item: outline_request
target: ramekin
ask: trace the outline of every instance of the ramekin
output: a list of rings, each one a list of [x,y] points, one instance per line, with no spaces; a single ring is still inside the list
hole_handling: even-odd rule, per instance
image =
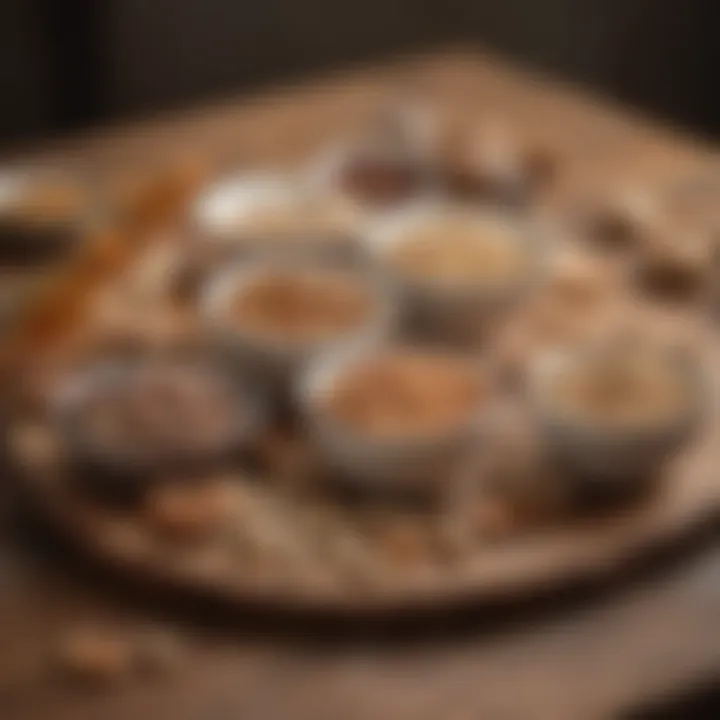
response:
[[[278,392],[287,398],[298,374],[306,364],[319,354],[334,348],[372,346],[390,336],[394,331],[397,312],[395,297],[386,284],[362,268],[350,268],[332,263],[317,263],[307,259],[289,258],[265,258],[236,264],[209,278],[201,292],[200,307],[206,326],[217,341],[239,361],[241,368],[263,382],[271,393]],[[358,325],[329,338],[300,342],[245,331],[236,324],[231,316],[233,301],[259,278],[285,272],[311,273],[316,272],[336,272],[360,283],[368,289],[372,304],[367,317]]]
[[[444,432],[431,436],[424,435],[413,438],[381,439],[362,434],[333,417],[325,401],[342,375],[365,360],[371,358],[378,352],[382,353],[400,348],[405,350],[413,346],[392,343],[374,347],[345,348],[324,354],[307,367],[296,389],[308,431],[328,467],[341,482],[363,491],[386,493],[427,492],[436,495],[450,489],[459,471],[468,460],[469,454],[482,439],[489,407],[479,398],[478,405],[460,423]],[[461,356],[448,350],[423,348],[423,352],[432,352],[460,357],[478,371],[478,380],[484,377],[484,369],[477,359],[470,356]]]
[[[543,236],[526,221],[493,209],[433,201],[416,203],[394,214],[378,218],[366,226],[368,251],[374,265],[396,291],[405,311],[405,320],[413,332],[445,340],[474,342],[481,339],[500,311],[523,297],[540,280],[547,263]],[[428,223],[458,212],[479,223],[498,222],[515,229],[517,241],[527,253],[527,268],[509,282],[496,284],[477,282],[449,283],[418,278],[393,267],[390,256],[415,229],[421,229]]]
[[[549,351],[539,356],[531,367],[528,387],[531,409],[550,455],[569,471],[569,479],[580,493],[616,495],[631,492],[654,478],[665,462],[670,460],[692,437],[703,421],[706,409],[707,384],[705,374],[699,361],[668,351],[664,358],[687,392],[687,401],[670,420],[661,422],[650,421],[642,426],[609,426],[569,414],[555,405],[551,393],[554,381],[575,364],[584,362],[591,350],[584,349]]]
[[[250,225],[243,227],[243,217],[247,218],[259,207],[281,207],[286,203],[293,203],[306,196],[317,202],[335,202],[339,199],[309,186],[296,176],[277,172],[256,172],[228,176],[211,185],[196,201],[192,211],[192,229],[193,243],[198,254],[208,258],[209,262],[240,258],[276,256],[351,259],[358,250],[359,217],[356,220],[354,209],[348,207],[347,222],[340,223],[336,229],[326,229],[314,234],[305,229],[294,235],[285,232],[280,236],[264,233]]]
[[[265,417],[264,399],[257,390],[241,379],[218,358],[188,352],[159,357],[130,353],[99,359],[77,368],[62,380],[50,397],[48,407],[49,419],[57,428],[79,479],[85,486],[112,499],[136,499],[153,480],[175,475],[181,478],[226,462],[245,447],[261,428]],[[234,423],[222,437],[203,448],[178,447],[170,453],[152,452],[129,447],[120,452],[104,447],[82,430],[80,415],[88,401],[148,362],[191,364],[205,370],[225,385],[237,415]]]

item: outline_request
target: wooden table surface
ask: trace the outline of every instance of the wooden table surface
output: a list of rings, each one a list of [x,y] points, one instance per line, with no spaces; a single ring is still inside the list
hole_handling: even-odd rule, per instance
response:
[[[577,720],[614,717],[639,704],[665,697],[720,674],[720,550],[713,530],[674,556],[605,587],[526,606],[480,612],[447,623],[429,619],[425,638],[421,627],[400,635],[388,627],[355,633],[293,623],[275,626],[270,619],[249,615],[226,622],[208,608],[179,608],[177,599],[134,593],[72,557],[54,541],[17,527],[11,504],[6,501],[2,518],[0,558],[0,717],[4,720],[117,720],[173,717],[177,720],[393,719],[432,720],[522,719]],[[81,167],[114,169],[129,161],[147,163],[175,151],[213,153],[221,165],[282,163],[302,159],[327,136],[362,120],[374,103],[404,84],[418,82],[442,101],[467,113],[501,112],[514,120],[521,130],[563,147],[578,168],[591,167],[618,179],[661,183],[702,166],[710,151],[693,140],[557,86],[514,72],[490,60],[465,53],[445,53],[371,68],[190,113],[74,139],[34,156],[44,162],[52,158]],[[85,692],[56,679],[46,661],[56,635],[74,626],[101,623],[166,624],[187,646],[176,669],[165,677],[130,679],[104,691]]]

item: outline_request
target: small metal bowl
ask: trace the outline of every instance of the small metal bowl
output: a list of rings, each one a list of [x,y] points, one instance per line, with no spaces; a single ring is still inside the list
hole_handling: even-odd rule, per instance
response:
[[[35,262],[54,258],[72,249],[79,240],[84,229],[88,227],[97,210],[96,198],[87,185],[74,174],[52,170],[8,169],[0,173],[0,253],[9,260]],[[79,197],[78,207],[71,208],[66,212],[36,213],[31,206],[24,206],[27,197],[37,189],[45,187],[69,190]]]
[[[307,227],[298,229],[297,233],[285,229],[281,232],[253,227],[252,216],[257,210],[283,210],[308,201],[320,207],[324,204],[335,203],[340,210],[340,198],[310,187],[294,176],[278,173],[249,173],[226,177],[213,185],[197,199],[193,212],[193,233],[199,250],[204,249],[211,259],[219,261],[242,257],[274,256],[351,259],[357,253],[359,220],[353,208],[343,203],[345,220],[314,231]]]
[[[393,215],[380,218],[369,224],[367,230],[368,252],[378,270],[396,291],[406,313],[407,323],[414,332],[443,340],[475,341],[480,339],[499,311],[523,297],[541,278],[545,265],[544,238],[522,220],[495,210],[433,201],[426,203],[417,203]],[[474,282],[454,283],[418,278],[393,267],[388,255],[398,248],[414,230],[423,230],[427,223],[458,214],[477,224],[500,223],[516,231],[517,242],[527,253],[527,268],[509,282],[493,284]]]
[[[371,346],[384,339],[393,332],[397,312],[394,296],[383,283],[370,274],[360,269],[350,269],[330,263],[319,264],[305,260],[275,258],[242,263],[232,267],[209,280],[201,295],[200,306],[208,327],[248,372],[261,380],[271,393],[288,397],[298,372],[318,354],[333,348]],[[336,335],[319,340],[298,341],[245,331],[236,324],[231,316],[232,302],[258,279],[284,272],[314,273],[319,272],[338,273],[360,283],[368,289],[372,302],[367,318],[360,324]]]
[[[154,479],[170,476],[182,478],[226,462],[242,450],[255,435],[263,423],[264,407],[260,396],[218,360],[178,354],[165,357],[124,354],[104,360],[97,360],[77,369],[62,382],[50,399],[49,408],[50,419],[57,429],[67,449],[67,454],[77,471],[78,478],[88,490],[114,500],[135,500]],[[172,366],[176,365],[206,372],[227,391],[226,398],[232,405],[230,412],[235,418],[225,432],[196,447],[178,445],[155,450],[145,447],[129,446],[110,446],[89,431],[83,414],[94,399],[126,382],[135,373],[156,364]]]
[[[340,483],[361,491],[384,494],[413,494],[417,492],[436,496],[450,490],[472,451],[482,439],[487,416],[486,409],[480,400],[476,409],[458,424],[439,434],[383,439],[364,435],[333,416],[325,403],[340,377],[363,361],[394,347],[407,348],[411,346],[385,346],[370,348],[345,348],[324,354],[308,367],[298,383],[297,391],[308,433],[318,448],[328,468],[332,470]],[[465,361],[478,371],[478,380],[482,381],[483,369],[475,358],[467,357]],[[424,348],[423,352],[447,355],[449,351],[436,348],[430,349]],[[449,353],[454,357],[461,357],[454,353]]]
[[[670,352],[663,359],[686,390],[687,400],[671,419],[639,425],[612,425],[598,423],[557,407],[552,395],[554,381],[575,364],[588,361],[588,350],[549,352],[539,357],[531,369],[528,387],[532,410],[550,455],[569,471],[568,478],[579,496],[598,497],[624,495],[642,488],[654,479],[664,463],[672,458],[690,440],[701,424],[706,410],[707,384],[700,363]]]

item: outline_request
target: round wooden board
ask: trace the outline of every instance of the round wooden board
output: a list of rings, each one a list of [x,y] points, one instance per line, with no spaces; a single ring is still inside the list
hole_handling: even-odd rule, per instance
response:
[[[434,568],[434,572],[388,584],[354,583],[331,585],[309,582],[277,582],[256,572],[256,568],[222,561],[222,555],[207,554],[200,548],[186,552],[168,552],[166,544],[160,550],[138,516],[111,516],[72,493],[50,476],[32,473],[20,479],[34,506],[46,520],[88,554],[132,579],[244,607],[255,604],[287,611],[314,611],[330,613],[393,613],[455,607],[472,602],[480,604],[522,598],[611,575],[646,557],[649,553],[672,545],[720,515],[720,487],[715,468],[713,447],[720,447],[715,429],[692,450],[679,459],[676,470],[659,489],[641,501],[593,518],[577,518],[552,526],[525,530],[481,546],[465,561]]]
[[[44,517],[91,555],[135,579],[168,585],[175,590],[218,599],[247,608],[248,603],[280,609],[349,613],[404,612],[502,600],[536,594],[604,576],[627,566],[659,548],[669,546],[720,513],[720,481],[715,470],[720,458],[719,378],[720,354],[715,330],[704,322],[696,327],[684,307],[672,312],[641,302],[630,292],[617,309],[637,313],[659,337],[684,337],[673,333],[680,328],[699,329],[712,381],[712,413],[699,438],[666,468],[663,480],[647,498],[596,517],[575,517],[547,525],[527,527],[494,540],[477,542],[469,554],[451,562],[434,562],[415,573],[399,567],[381,580],[355,577],[328,582],[326,577],[303,576],[303,566],[292,567],[285,575],[268,573],[256,563],[244,563],[226,546],[169,545],[159,541],[140,514],[111,515],[80,497],[56,472],[22,474],[20,481]]]

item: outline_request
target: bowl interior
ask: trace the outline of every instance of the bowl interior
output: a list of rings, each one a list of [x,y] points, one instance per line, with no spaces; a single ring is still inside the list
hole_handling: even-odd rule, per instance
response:
[[[537,274],[541,257],[540,250],[541,242],[527,222],[502,213],[496,209],[471,207],[465,205],[429,201],[416,203],[412,206],[388,216],[378,218],[368,224],[366,233],[369,249],[372,255],[393,278],[404,286],[422,294],[441,298],[489,298],[505,293],[528,283],[529,278]],[[496,281],[486,278],[475,280],[468,279],[458,280],[424,277],[396,268],[392,256],[419,231],[425,230],[429,225],[440,227],[446,223],[459,223],[478,230],[478,237],[488,230],[498,230],[526,256],[524,267],[510,277],[499,277]]]
[[[188,368],[192,372],[210,373],[211,383],[217,384],[218,395],[230,404],[229,411],[233,419],[224,431],[199,448],[177,446],[170,450],[151,450],[130,445],[121,448],[108,446],[100,441],[90,432],[84,415],[92,401],[107,392],[116,393],[139,371],[154,365],[158,361],[141,358],[125,358],[99,361],[77,369],[59,385],[50,402],[49,409],[50,418],[60,430],[73,451],[80,456],[103,464],[140,467],[182,462],[200,456],[212,456],[230,451],[258,428],[262,415],[262,403],[259,396],[218,361],[211,359],[172,358],[160,360],[160,370],[165,363],[173,367]]]
[[[547,352],[538,359],[531,370],[530,387],[536,411],[559,428],[564,428],[579,437],[585,436],[599,440],[606,438],[622,444],[631,444],[644,437],[660,436],[677,428],[691,425],[703,412],[707,395],[707,386],[703,369],[698,361],[670,352],[656,354],[652,361],[659,361],[668,373],[668,378],[677,383],[684,398],[676,410],[667,417],[648,417],[647,422],[623,423],[609,423],[583,416],[582,411],[574,412],[557,403],[554,394],[557,382],[564,374],[573,372],[584,363],[593,363],[592,350],[585,348],[581,350]]]
[[[486,418],[486,401],[482,389],[485,379],[484,367],[475,359],[462,357],[462,363],[470,367],[477,377],[480,390],[477,404],[467,416],[440,433],[403,435],[385,437],[364,434],[333,415],[327,407],[327,401],[340,379],[374,357],[397,350],[404,352],[413,349],[409,346],[389,345],[367,346],[361,347],[345,347],[325,353],[307,368],[300,380],[298,390],[302,405],[312,420],[323,427],[324,431],[341,443],[374,448],[377,452],[400,453],[407,451],[430,450],[462,437],[478,435]],[[439,349],[423,349],[423,353],[434,353],[441,357],[450,356],[454,359],[460,359],[460,355]]]
[[[385,282],[365,270],[342,267],[332,263],[316,263],[305,260],[293,259],[281,259],[240,263],[222,272],[209,280],[201,297],[201,310],[209,322],[230,332],[237,337],[245,338],[250,343],[280,352],[297,352],[310,351],[322,346],[346,342],[358,336],[376,330],[379,334],[390,330],[395,313],[395,302]],[[323,273],[340,278],[344,278],[366,291],[370,306],[365,318],[358,324],[326,338],[316,339],[301,339],[280,337],[273,333],[259,333],[234,323],[231,317],[233,303],[260,280],[286,273],[290,276],[297,274],[311,276],[316,273]]]

